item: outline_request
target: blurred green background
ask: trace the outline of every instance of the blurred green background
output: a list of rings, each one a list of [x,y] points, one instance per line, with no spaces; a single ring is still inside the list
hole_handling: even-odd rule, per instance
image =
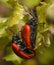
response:
[[[0,65],[54,65],[54,0],[0,0]],[[36,6],[36,12],[38,16],[38,23],[45,23],[44,25],[42,24],[38,24],[37,29],[37,34],[36,38],[37,36],[36,43],[36,48],[35,53],[36,51],[36,56],[34,58],[30,59],[26,60],[28,59],[23,59],[19,57],[16,55],[15,54],[13,51],[10,43],[12,39],[13,33],[13,32],[10,31],[11,28],[14,32],[14,33],[18,33],[21,29],[23,25],[27,22],[30,17],[29,13],[29,9],[34,8],[32,7]]]

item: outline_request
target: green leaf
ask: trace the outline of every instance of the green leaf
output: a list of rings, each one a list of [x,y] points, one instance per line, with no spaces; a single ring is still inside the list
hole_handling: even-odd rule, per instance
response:
[[[7,34],[5,30],[7,27],[7,21],[6,23],[7,19],[8,18],[0,18],[0,37],[3,37],[7,35],[5,34]]]
[[[37,6],[37,13],[39,18],[38,21],[39,23],[43,23],[45,20],[45,16],[46,12],[45,14],[46,10],[47,6],[48,8],[48,4],[47,3],[43,3],[42,6]]]
[[[7,47],[6,52],[6,54],[3,59],[5,59],[7,61],[11,61],[16,65],[20,64],[23,60],[23,59],[16,55],[13,51],[11,47]]]
[[[0,2],[7,2],[9,0],[0,0]]]
[[[0,51],[3,51],[5,47],[8,43],[10,41],[8,37],[1,37],[0,40]]]
[[[8,0],[7,3],[9,4],[14,8],[17,0]]]
[[[54,3],[54,0],[46,0],[44,1],[51,4],[52,3]]]
[[[54,3],[50,5],[49,5],[46,11],[46,14],[47,18],[52,19],[54,19]]]
[[[0,38],[3,37],[4,37],[8,34],[7,33],[5,30],[6,27],[1,30],[0,31]]]
[[[5,28],[7,24],[7,22],[6,22],[8,18],[1,18],[0,16],[0,30],[5,29]]]
[[[42,1],[40,0],[19,0],[19,3],[24,5],[25,6],[29,7],[28,8],[36,6]]]
[[[17,3],[16,4],[14,8],[13,14],[12,15],[9,19],[7,25],[8,27],[12,27],[13,25],[17,24],[21,21],[23,20],[21,20],[23,17],[23,7]]]
[[[27,13],[23,18],[24,23],[25,22],[28,21],[29,17],[29,15]]]
[[[46,32],[44,33],[43,33],[43,36],[45,41],[44,43],[42,43],[43,44],[38,47],[37,52],[36,51],[38,59],[39,59],[40,63],[45,64],[45,65],[48,65],[48,63],[54,59],[54,52],[53,51],[54,50],[53,48],[54,48],[54,44],[53,43],[54,43],[54,41],[53,38],[51,34],[49,34],[49,31]],[[49,47],[46,47],[50,43],[50,46]],[[44,46],[44,43],[46,44],[46,46]],[[43,39],[42,42],[43,42]],[[51,36],[50,35],[51,35]]]

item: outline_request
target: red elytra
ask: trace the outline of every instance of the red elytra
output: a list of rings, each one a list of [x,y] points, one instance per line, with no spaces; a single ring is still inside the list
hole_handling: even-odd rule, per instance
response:
[[[22,38],[24,43],[28,48],[32,49],[32,47],[30,37],[30,32],[31,30],[29,25],[27,23],[23,28],[21,34],[22,34]]]
[[[34,55],[34,53],[30,54],[28,54],[22,51],[19,46],[15,43],[12,43],[12,46],[13,50],[16,54],[17,55],[23,58],[28,59],[32,58]]]

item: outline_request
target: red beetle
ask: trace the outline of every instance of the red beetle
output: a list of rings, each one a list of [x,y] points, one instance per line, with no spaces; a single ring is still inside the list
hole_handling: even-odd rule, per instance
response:
[[[37,25],[35,20],[33,19],[32,19],[28,21],[29,22],[25,24],[22,30],[21,35],[22,33],[22,38],[24,43],[28,48],[33,49],[35,48],[36,43],[35,39],[36,41],[36,33]]]
[[[34,54],[34,49],[36,45],[36,37],[37,31],[36,33],[37,29],[37,20],[38,18],[36,14],[36,7],[35,7],[31,9],[30,8],[30,13],[32,16],[32,17],[24,26],[21,31],[21,35],[22,37],[21,36],[22,40],[21,42],[21,38],[20,40],[19,35],[15,35],[12,40],[12,47],[14,52],[19,56],[23,58],[28,59],[34,57],[35,53]]]
[[[30,48],[32,48],[30,38],[30,26],[27,24],[23,27],[22,32],[22,37],[24,44],[28,46]]]
[[[22,38],[22,42],[21,40],[18,34],[17,36],[16,33],[13,37],[12,42],[12,48],[15,53],[19,56],[23,58],[28,59],[34,57],[35,54],[33,49],[35,48],[36,42],[35,44],[36,36],[36,21],[34,19],[30,19],[32,20],[29,20],[29,22],[25,24],[21,32]]]
[[[21,44],[22,45],[19,45],[15,43],[13,43],[12,46],[13,50],[16,54],[17,55],[21,57],[26,59],[30,59],[30,58],[34,57],[34,52],[33,51],[29,49],[25,46]]]
[[[22,43],[24,42],[18,41],[21,39],[17,36],[19,35],[14,35],[14,36],[12,40],[12,48],[16,55],[17,55],[23,58],[28,59],[34,57],[34,51],[28,48],[26,47],[28,46],[24,46],[26,45]]]

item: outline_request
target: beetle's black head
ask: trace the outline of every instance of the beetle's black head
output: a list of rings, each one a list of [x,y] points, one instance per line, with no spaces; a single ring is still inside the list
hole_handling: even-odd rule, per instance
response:
[[[17,43],[18,41],[19,39],[20,41],[20,37],[16,34],[14,34],[12,39],[12,43]]]
[[[32,18],[26,23],[29,25],[31,25],[36,26],[37,24],[37,20],[33,18]]]

